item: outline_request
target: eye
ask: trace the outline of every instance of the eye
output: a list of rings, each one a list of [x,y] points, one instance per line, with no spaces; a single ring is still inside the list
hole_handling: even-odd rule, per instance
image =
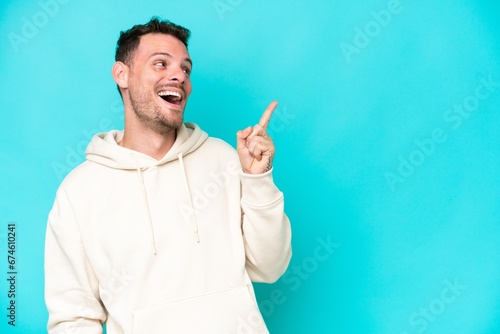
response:
[[[158,61],[154,63],[155,66],[160,67],[165,67],[165,62],[163,61]]]
[[[190,75],[191,71],[191,69],[189,68],[183,68],[183,72],[188,76]]]

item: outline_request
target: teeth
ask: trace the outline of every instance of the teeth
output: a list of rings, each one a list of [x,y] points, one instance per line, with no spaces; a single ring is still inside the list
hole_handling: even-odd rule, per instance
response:
[[[157,93],[159,94],[157,95],[162,96],[173,96],[180,100],[182,96],[180,95],[182,94],[172,91],[161,91]]]

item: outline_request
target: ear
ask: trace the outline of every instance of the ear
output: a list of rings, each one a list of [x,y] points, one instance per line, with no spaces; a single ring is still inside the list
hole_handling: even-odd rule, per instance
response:
[[[112,74],[113,78],[116,83],[120,88],[120,89],[124,89],[128,88],[128,79],[129,69],[127,65],[120,61],[118,61],[113,64],[112,70]]]

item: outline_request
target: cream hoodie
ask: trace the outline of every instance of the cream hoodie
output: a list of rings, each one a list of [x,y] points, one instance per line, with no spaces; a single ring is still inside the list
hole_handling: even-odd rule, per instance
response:
[[[86,151],[86,161],[69,174],[59,188],[48,222],[45,255],[45,295],[49,316],[48,333],[102,333],[102,323],[106,322],[107,334],[161,334],[250,334],[268,333],[257,306],[251,282],[274,282],[284,273],[291,257],[291,234],[289,221],[284,212],[283,196],[273,183],[272,171],[258,175],[243,174],[236,151],[223,141],[209,137],[195,124],[187,123],[178,129],[176,141],[166,156],[159,161],[146,155],[117,145],[124,133],[120,131],[112,131],[94,136]]]

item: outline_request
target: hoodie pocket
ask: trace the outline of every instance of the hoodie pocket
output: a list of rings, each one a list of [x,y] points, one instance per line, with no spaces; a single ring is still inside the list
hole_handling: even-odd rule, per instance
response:
[[[134,312],[134,327],[133,334],[269,334],[260,312],[247,287],[247,285],[239,288],[217,292],[140,309]]]

